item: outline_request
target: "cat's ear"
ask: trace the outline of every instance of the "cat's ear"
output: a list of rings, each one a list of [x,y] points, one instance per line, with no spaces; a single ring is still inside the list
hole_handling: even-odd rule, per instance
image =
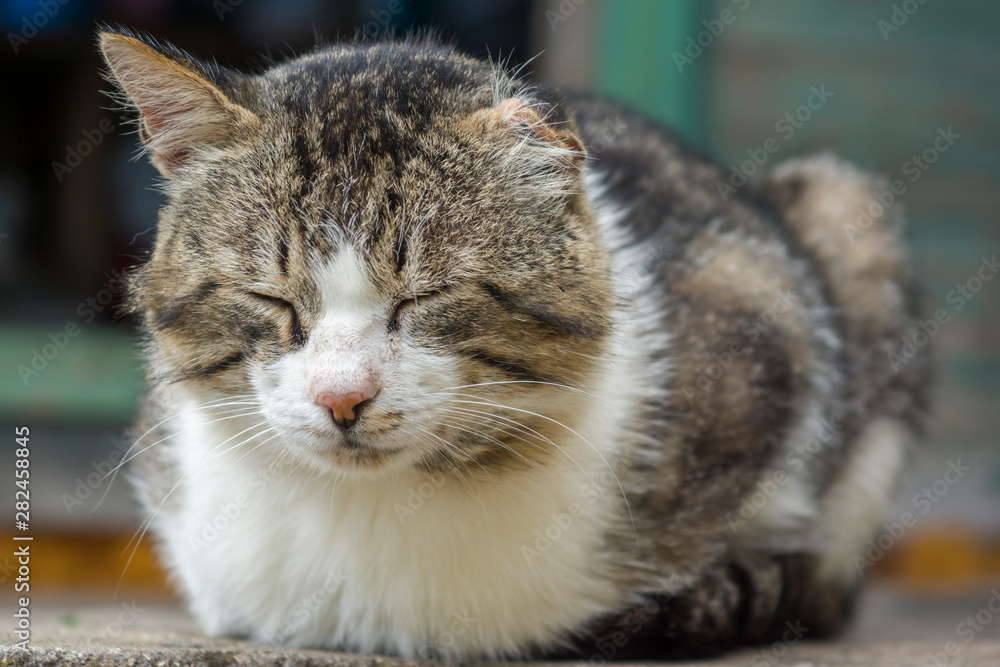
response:
[[[531,137],[554,150],[561,162],[574,169],[580,169],[586,158],[586,151],[579,137],[574,133],[571,125],[564,121],[557,121],[549,117],[549,110],[515,96],[501,101],[495,108],[501,122],[513,132]]]
[[[99,35],[100,49],[110,70],[110,79],[119,86],[125,97],[138,109],[140,116],[140,136],[150,153],[153,163],[165,176],[170,177],[199,151],[209,147],[222,147],[232,140],[237,132],[255,127],[259,121],[253,113],[229,99],[221,89],[209,79],[205,70],[180,54],[125,34],[102,31]]]

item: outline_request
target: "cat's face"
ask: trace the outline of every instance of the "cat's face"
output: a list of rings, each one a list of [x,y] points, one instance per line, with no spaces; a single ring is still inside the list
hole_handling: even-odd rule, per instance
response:
[[[104,35],[101,45],[119,84],[142,113],[144,135],[155,163],[165,175],[167,196],[152,257],[133,281],[133,302],[152,338],[153,372],[164,381],[182,383],[204,402],[247,401],[247,446],[269,447],[339,471],[370,473],[398,466],[498,469],[534,465],[552,453],[549,437],[575,408],[604,351],[611,324],[608,261],[582,188],[580,148],[568,119],[547,113],[487,66],[429,44],[339,47],[318,52],[252,77],[218,72],[124,36]]]

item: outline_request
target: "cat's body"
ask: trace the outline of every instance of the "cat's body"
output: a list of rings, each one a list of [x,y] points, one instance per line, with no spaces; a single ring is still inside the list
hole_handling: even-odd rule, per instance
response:
[[[139,488],[167,562],[207,631],[295,645],[452,658],[566,654],[629,657],[700,653],[779,635],[791,621],[819,637],[841,626],[860,575],[854,558],[877,528],[922,408],[923,359],[892,369],[889,354],[915,320],[899,233],[890,211],[854,239],[845,229],[872,200],[878,182],[827,156],[779,167],[763,194],[726,192],[722,170],[685,150],[660,128],[604,101],[539,92],[432,42],[330,47],[251,78],[204,67],[169,49],[161,52],[125,36],[106,35],[101,44],[118,81],[142,113],[153,159],[167,177],[168,198],[153,256],[133,283],[133,301],[149,332],[153,383],[140,424],[139,463]]]

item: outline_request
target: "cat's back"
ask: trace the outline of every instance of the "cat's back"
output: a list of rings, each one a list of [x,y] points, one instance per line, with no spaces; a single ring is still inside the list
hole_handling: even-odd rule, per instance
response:
[[[587,180],[624,294],[634,299],[669,335],[673,372],[665,380],[668,398],[661,412],[670,429],[697,435],[697,446],[719,457],[770,457],[786,469],[790,460],[820,497],[832,486],[871,424],[886,416],[919,433],[926,404],[929,365],[925,355],[904,359],[892,352],[917,324],[916,296],[904,248],[900,210],[873,207],[882,181],[829,154],[789,160],[739,188],[733,188],[723,167],[689,147],[668,129],[610,100],[576,93],[568,97],[589,155]],[[819,456],[800,458],[793,450],[826,429],[832,423],[834,431]],[[863,233],[857,233],[858,211],[877,212]]]
[[[732,192],[720,167],[713,160],[694,149],[663,125],[613,101],[595,95],[575,93],[568,96],[567,103],[571,106],[587,149],[590,169],[602,193],[628,207],[629,213],[623,220],[638,241],[669,235],[674,243],[685,242],[697,235],[710,223],[718,225],[718,230],[746,230],[759,239],[784,233],[770,208],[750,189]]]

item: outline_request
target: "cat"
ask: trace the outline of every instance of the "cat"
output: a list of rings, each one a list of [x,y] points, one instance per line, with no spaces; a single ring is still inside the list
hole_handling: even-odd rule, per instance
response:
[[[431,35],[328,45],[251,75],[223,68],[128,30],[104,30],[98,39],[119,99],[135,109],[142,141],[166,192],[153,251],[129,281],[129,303],[146,336],[149,380],[132,453],[137,490],[164,561],[205,632],[285,645],[442,659],[578,657],[630,659],[704,655],[800,629],[807,639],[835,634],[848,620],[862,572],[858,559],[878,527],[926,412],[929,365],[924,352],[896,365],[900,341],[919,321],[897,206],[883,210],[863,233],[852,227],[860,210],[873,211],[882,181],[827,153],[777,165],[760,185],[728,190],[726,172],[650,120],[603,99],[530,84],[516,71],[466,56]]]

